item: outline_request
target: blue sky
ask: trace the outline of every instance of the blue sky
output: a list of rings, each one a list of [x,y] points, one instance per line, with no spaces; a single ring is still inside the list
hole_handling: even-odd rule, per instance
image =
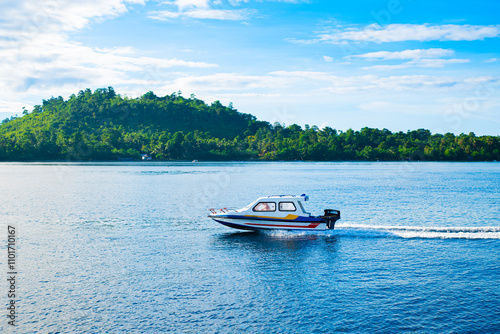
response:
[[[136,0],[85,1],[53,0],[0,0],[0,115],[2,119],[37,104],[52,96],[68,96],[83,89],[113,86],[118,93],[132,97],[139,96],[150,90],[161,96],[181,90],[184,97],[193,94],[209,103],[218,100],[225,104],[232,102],[236,109],[272,122],[306,124],[356,130],[365,126],[389,129],[395,131],[426,128],[434,132],[468,133],[500,135],[500,40],[500,1],[464,1],[388,0],[382,1],[258,0],[176,0],[158,1]]]

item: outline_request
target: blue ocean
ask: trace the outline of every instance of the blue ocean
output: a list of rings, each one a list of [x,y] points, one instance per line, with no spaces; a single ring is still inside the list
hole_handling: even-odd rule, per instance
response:
[[[8,324],[8,284],[7,251],[0,255],[1,276],[0,293],[3,310],[0,332],[27,333],[433,333],[500,333],[500,163],[371,162],[277,162],[173,163],[146,162],[138,163],[0,163],[1,225],[2,250],[7,248],[9,225],[16,229],[16,326]],[[235,230],[218,224],[207,217],[210,208],[243,207],[261,196],[304,193],[310,196],[305,208],[314,215],[326,208],[341,210],[341,217],[333,231],[288,231],[256,232]]]

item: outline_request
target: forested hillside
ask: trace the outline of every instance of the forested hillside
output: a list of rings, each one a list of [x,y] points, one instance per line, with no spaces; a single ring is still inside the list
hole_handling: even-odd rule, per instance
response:
[[[161,97],[149,92],[138,98],[121,97],[111,88],[82,91],[66,100],[61,97],[45,100],[30,112],[25,110],[22,117],[4,120],[0,126],[0,161],[64,160],[114,160],[125,157],[139,160],[141,153],[151,154],[154,159],[247,160],[399,160],[471,161],[500,160],[500,136],[476,136],[472,134],[432,134],[426,129],[394,133],[386,129],[363,128],[359,131],[348,130],[344,132],[328,127],[321,129],[315,126],[302,128],[295,124],[287,126],[260,121],[250,114],[240,113],[230,105],[226,107],[217,101],[209,105],[193,96],[186,98],[177,93]]]

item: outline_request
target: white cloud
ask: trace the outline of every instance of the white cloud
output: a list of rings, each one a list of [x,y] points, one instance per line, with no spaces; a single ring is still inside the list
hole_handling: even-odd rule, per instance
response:
[[[472,77],[464,79],[464,82],[468,84],[476,85],[485,84],[489,84],[498,82],[500,79],[492,76],[480,76],[478,77]]]
[[[428,68],[432,67],[436,68],[451,64],[466,63],[470,61],[469,59],[458,59],[454,58],[448,59],[442,59],[441,57],[454,55],[454,51],[445,49],[435,48],[431,49],[416,49],[392,52],[386,51],[381,51],[343,57],[349,59],[378,60],[406,60],[410,59],[410,61],[401,64],[389,65],[379,65],[364,67],[362,69],[385,70],[401,69],[405,68],[416,67]]]
[[[187,8],[193,8],[191,7],[200,8],[209,8],[209,0],[176,0],[172,2],[180,9],[178,10],[183,10]]]
[[[177,18],[183,15],[182,14],[181,12],[177,12],[165,10],[161,11],[151,11],[148,16],[149,18],[157,20],[164,21]]]
[[[362,110],[367,111],[374,113],[393,113],[400,114],[419,115],[417,116],[426,115],[432,115],[440,112],[440,110],[431,105],[420,104],[402,103],[398,103],[387,101],[372,101],[368,102],[365,102],[358,105],[358,108]]]
[[[454,64],[467,63],[471,60],[467,59],[417,59],[412,61],[406,62],[402,64],[392,65],[377,65],[373,66],[363,67],[363,69],[378,70],[390,70],[408,68],[412,67],[431,68],[439,68],[449,64]]]
[[[329,127],[329,122],[323,122],[319,127],[319,129],[323,130],[324,129],[327,127]]]
[[[410,59],[433,58],[439,58],[445,56],[450,56],[454,54],[454,51],[452,50],[437,48],[433,48],[429,49],[416,49],[400,51],[393,52],[385,51],[381,51],[368,53],[357,55],[351,55],[344,58],[352,58],[375,59],[389,60],[398,59]]]
[[[456,59],[452,58],[454,59],[421,59],[417,61],[415,61],[416,66],[421,67],[442,67],[446,65],[447,64],[454,64],[467,63],[471,60],[467,59]]]
[[[419,24],[390,24],[385,26],[381,26],[377,24],[371,24],[364,27],[344,27],[340,29],[337,27],[325,32],[318,33],[316,38],[308,40],[298,40],[290,39],[291,42],[308,44],[315,43],[320,43],[343,44],[355,42],[373,42],[377,43],[411,41],[430,41],[434,40],[445,41],[464,41],[483,40],[487,38],[499,37],[500,33],[500,25],[491,25],[487,26],[475,25],[459,25],[453,24],[441,25]]]
[[[66,85],[79,86],[86,84],[98,84],[106,86],[125,83],[129,80],[129,76],[134,77],[159,77],[161,69],[170,68],[176,66],[205,68],[217,65],[200,62],[193,62],[177,59],[165,59],[141,56],[129,48],[101,50],[71,42],[58,35],[44,35],[29,43],[22,44],[17,50],[0,50],[0,57],[5,60],[0,66],[0,75],[3,79],[0,83],[0,87],[5,90],[13,90],[21,92],[44,90],[53,86],[62,86]]]
[[[163,81],[164,70],[175,67],[196,68],[209,68],[218,66],[204,62],[190,61],[173,58],[164,58],[146,57],[130,47],[112,48],[97,48],[74,42],[69,39],[69,32],[84,28],[94,21],[123,14],[131,4],[142,4],[143,0],[113,0],[104,2],[93,0],[82,2],[74,2],[69,0],[47,1],[36,1],[10,2],[5,8],[5,17],[0,22],[0,100],[6,100],[0,107],[0,112],[18,112],[17,107],[21,104],[28,107],[48,96],[70,94],[87,87],[105,87],[109,86],[134,87],[138,90],[150,90],[149,86],[160,85]],[[37,97],[36,102],[27,100]]]
[[[128,11],[128,5],[139,4],[144,4],[144,0],[111,0],[107,1],[91,0],[83,1],[55,0],[26,0],[22,1],[10,0],[4,0],[2,6],[2,15],[4,19],[1,21],[0,26],[8,29],[12,31],[16,28],[15,34],[18,36],[28,35],[41,32],[52,31],[57,28],[66,31],[76,30],[87,26],[89,21],[118,16]]]
[[[237,21],[244,20],[251,16],[256,11],[248,9],[220,9],[221,2],[217,0],[209,1],[211,0],[174,0],[172,1],[163,2],[163,4],[177,7],[165,10],[151,11],[147,17],[157,20],[165,21],[180,18],[210,19],[215,20],[230,20]],[[234,6],[239,4],[239,2],[230,2],[230,4]]]
[[[187,12],[187,16],[194,18],[203,19],[228,20],[242,20],[248,18],[250,15],[251,11],[247,10],[233,10],[211,9],[205,10],[199,10]]]
[[[193,9],[195,10],[181,11],[170,11],[166,10],[162,11],[154,11],[150,12],[148,17],[153,19],[160,20],[168,20],[177,18],[182,17],[186,17],[200,19],[228,20],[243,20],[247,18],[251,15],[252,11],[248,10],[233,10],[211,9]]]
[[[179,90],[186,92],[194,92],[198,97],[207,101],[220,100],[224,103],[233,102],[240,111],[252,113],[261,119],[289,124],[296,122],[300,124],[321,124],[328,121],[336,128],[344,129],[357,126],[395,127],[406,126],[409,116],[429,115],[429,118],[420,118],[418,127],[431,127],[443,123],[443,110],[450,107],[450,103],[441,101],[444,97],[463,102],[466,97],[481,98],[481,107],[477,114],[499,109],[488,105],[498,100],[493,93],[500,88],[500,78],[488,76],[460,78],[449,76],[415,75],[392,76],[372,75],[338,75],[333,72],[307,71],[275,71],[260,75],[248,75],[236,73],[221,73],[209,75],[192,75],[186,74],[166,82],[159,92],[161,94]],[[394,117],[380,118],[377,112],[392,112]],[[293,115],[293,119],[289,117],[285,121],[282,114]],[[452,126],[448,124],[447,131],[455,131]],[[397,114],[403,114],[398,119]]]
[[[333,62],[333,58],[329,56],[325,56],[327,55],[323,56],[324,61],[327,62]]]
[[[262,90],[267,92],[278,89],[289,87],[292,83],[296,83],[299,79],[295,78],[287,78],[271,75],[257,76],[253,76],[230,73],[219,73],[215,74],[202,76],[187,76],[179,78],[168,84],[163,90],[169,91],[179,86],[181,90],[200,92],[198,91],[241,91],[251,93],[255,93],[254,90]]]
[[[407,63],[402,63],[404,64],[390,65],[381,65],[367,66],[362,68],[362,69],[367,70],[388,71],[391,70],[404,69],[413,66]]]
[[[482,62],[486,63],[490,63],[498,61],[498,59],[496,58],[492,58],[488,59]]]
[[[185,76],[174,80],[166,84],[162,89],[169,91],[180,89],[184,91],[205,92],[226,92],[252,94],[257,93],[280,94],[285,90],[292,94],[300,92],[308,96],[311,92],[326,91],[341,94],[357,92],[374,91],[372,92],[383,91],[391,92],[398,91],[413,91],[418,90],[432,92],[439,90],[462,89],[486,82],[498,82],[498,78],[490,77],[473,77],[464,79],[442,76],[414,75],[392,76],[363,75],[359,76],[340,76],[327,72],[301,71],[276,71],[264,75],[256,76],[244,75],[233,73],[221,73],[203,76]]]

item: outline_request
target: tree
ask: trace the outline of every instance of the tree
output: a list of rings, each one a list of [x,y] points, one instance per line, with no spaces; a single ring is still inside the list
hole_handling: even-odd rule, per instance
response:
[[[402,160],[500,160],[500,136],[477,136],[473,133],[456,135],[451,133],[433,135],[429,130],[423,129],[393,133],[387,129],[382,130],[365,127],[358,131],[350,129],[345,132],[326,127],[291,125],[261,121],[252,115],[238,112],[231,103],[226,107],[218,99],[209,105],[192,94],[190,99],[183,98],[180,92],[159,97],[151,91],[138,98],[122,97],[111,87],[94,90],[87,89],[72,95],[66,101],[60,96],[41,101],[42,105],[35,105],[31,114],[23,107],[23,117],[5,119],[0,126],[0,159],[4,161],[61,159],[80,160],[109,160],[121,157],[133,157],[139,160],[139,153],[152,153],[158,159],[248,160],[253,159],[276,160]]]

